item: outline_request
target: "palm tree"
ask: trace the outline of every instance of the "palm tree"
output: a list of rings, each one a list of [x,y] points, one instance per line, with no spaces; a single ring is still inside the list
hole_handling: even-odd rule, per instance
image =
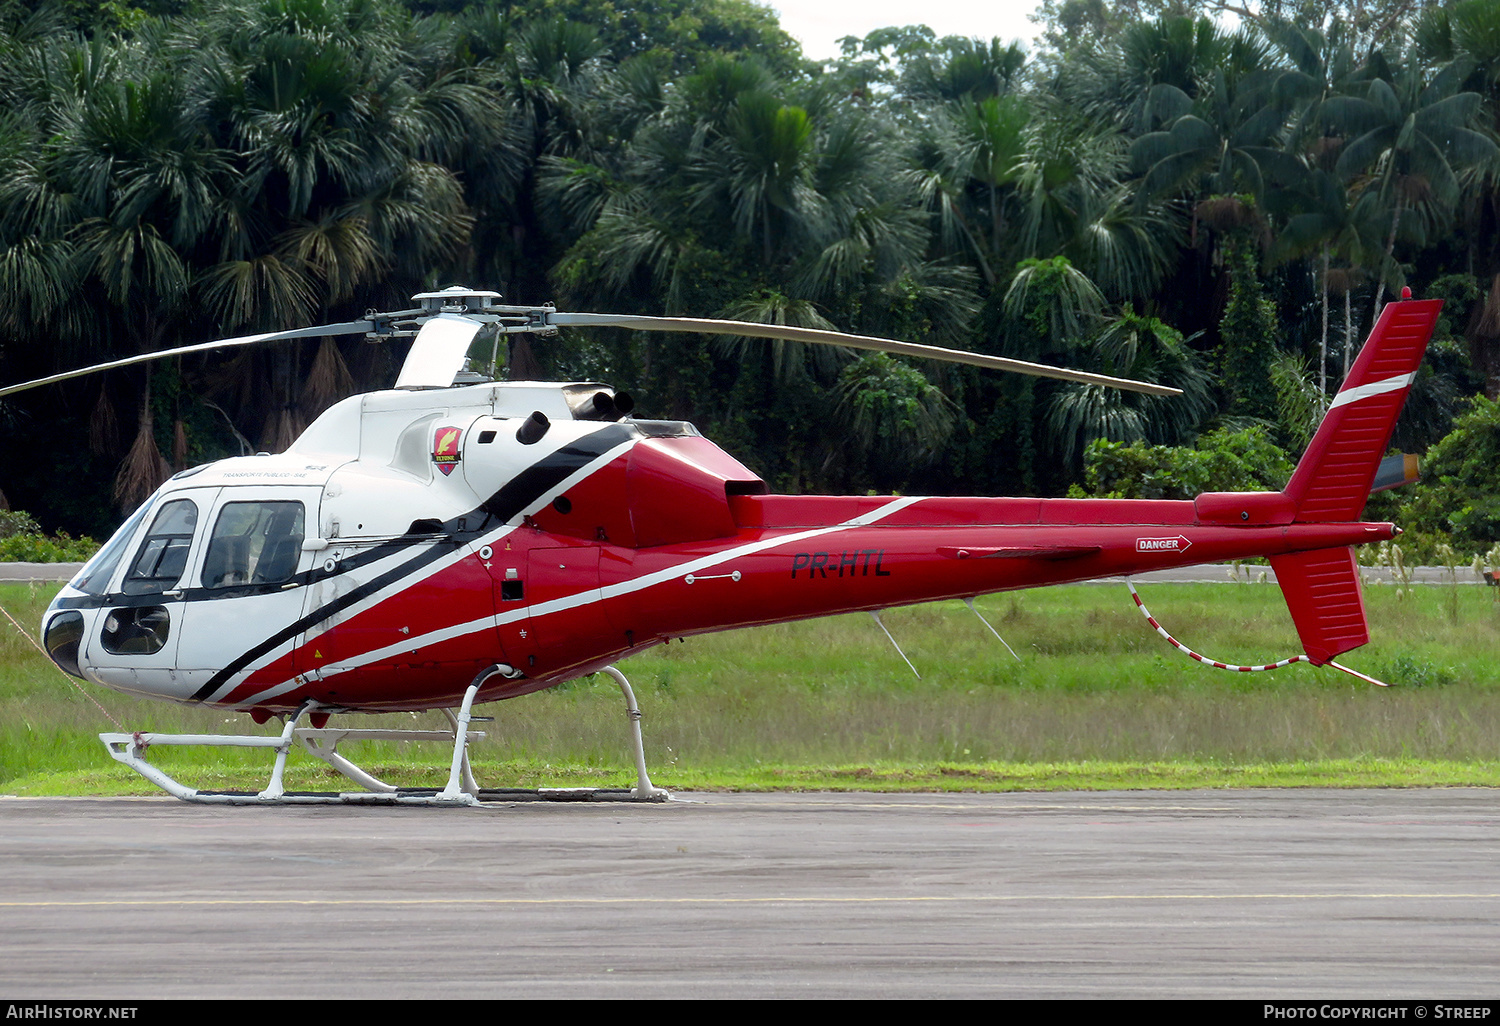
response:
[[[1264,43],[1253,32],[1227,33],[1209,19],[1166,15],[1154,21],[1135,20],[1095,47],[1081,52],[1060,72],[1056,85],[1061,100],[1088,116],[1117,125],[1133,136],[1161,129],[1165,113],[1158,108],[1157,86],[1168,86],[1197,103],[1215,88],[1215,75],[1224,72],[1232,89],[1241,77],[1268,67],[1268,54]],[[1180,116],[1178,110],[1165,118]]]
[[[1053,394],[1048,413],[1049,437],[1063,459],[1071,464],[1078,459],[1085,442],[1097,438],[1123,442],[1146,441],[1154,444],[1175,445],[1189,441],[1215,409],[1212,378],[1179,332],[1154,317],[1139,315],[1128,304],[1121,313],[1107,320],[1082,354],[1091,370],[1171,385],[1183,390],[1184,395],[1167,399],[1089,385],[1067,385]]]
[[[1233,80],[1221,68],[1212,75],[1212,87],[1195,103],[1187,93],[1170,84],[1159,84],[1149,92],[1150,103],[1168,125],[1165,129],[1140,136],[1131,146],[1131,159],[1143,175],[1137,195],[1140,203],[1184,191],[1195,196],[1247,194],[1259,201],[1271,181],[1290,181],[1300,169],[1294,159],[1276,146],[1288,116],[1288,107],[1275,93],[1276,74],[1268,69]]]
[[[903,95],[922,101],[981,103],[986,100],[1014,94],[1019,90],[1028,56],[1025,49],[1017,42],[1005,42],[998,38],[987,39],[950,37],[910,58],[904,65],[900,86]]]
[[[974,183],[984,190],[989,226],[989,253],[991,261],[998,259],[1006,244],[1006,221],[1001,190],[1017,181],[1024,144],[1024,134],[1032,115],[1025,104],[1015,96],[996,96],[950,108],[951,139],[950,176],[961,183]]]
[[[1500,148],[1475,127],[1482,100],[1478,93],[1459,90],[1466,69],[1457,63],[1432,74],[1413,62],[1393,71],[1378,58],[1369,68],[1373,76],[1363,94],[1330,98],[1322,108],[1330,126],[1347,137],[1335,169],[1346,181],[1365,175],[1363,194],[1376,197],[1389,211],[1389,227],[1384,248],[1385,262],[1376,292],[1374,309],[1378,311],[1386,285],[1399,286],[1399,270],[1393,262],[1394,247],[1406,216],[1415,209],[1428,219],[1440,222],[1450,217],[1459,200],[1460,179],[1500,157]]]
[[[1297,108],[1297,114],[1289,141],[1309,152],[1315,163],[1322,165],[1331,145],[1336,146],[1340,141],[1323,136],[1322,106],[1328,99],[1346,92],[1358,73],[1352,33],[1343,21],[1335,19],[1327,32],[1295,22],[1270,22],[1263,29],[1289,66],[1276,70],[1273,89],[1279,103]]]
[[[412,28],[393,7],[335,0],[312,4],[270,0],[254,7],[225,7],[183,31],[152,21],[128,39],[39,40],[8,65],[0,92],[37,127],[18,133],[9,157],[13,171],[0,186],[0,242],[27,240],[0,267],[33,295],[20,305],[91,346],[93,359],[254,327],[287,326],[346,303],[359,309],[386,300],[370,293],[377,284],[407,295],[439,265],[460,259],[471,223],[459,179],[436,161],[454,158],[492,138],[500,107],[457,62],[436,56],[441,38]],[[294,427],[302,353],[251,359],[259,374],[274,368],[276,387],[261,387],[235,415]],[[191,387],[166,399],[177,435],[195,400]],[[52,304],[38,272],[48,269],[75,294],[68,304]],[[279,398],[280,410],[265,411],[267,395]],[[151,386],[139,381],[143,407]]]
[[[1350,358],[1349,351],[1353,326],[1350,317],[1351,268],[1377,263],[1381,258],[1377,223],[1373,217],[1375,204],[1353,200],[1333,173],[1316,168],[1309,172],[1298,190],[1281,193],[1273,208],[1288,215],[1276,242],[1276,253],[1280,258],[1316,254],[1318,259],[1317,277],[1320,297],[1321,323],[1318,363],[1318,388],[1325,395],[1328,391],[1327,375],[1330,309],[1330,292],[1341,293],[1345,299],[1344,372],[1347,376]],[[1347,267],[1335,268],[1332,263],[1335,256]]]
[[[1027,129],[1024,152],[1016,167],[1017,253],[1024,259],[1044,259],[1063,254],[1113,302],[1144,301],[1153,294],[1171,265],[1180,231],[1173,222],[1169,209],[1160,204],[1137,205],[1128,178],[1127,138],[1119,130],[1080,117],[1066,110],[1050,110]]]
[[[858,473],[863,463],[874,486],[884,491],[902,488],[926,465],[935,460],[963,417],[961,409],[917,369],[880,353],[866,355],[846,366],[835,390],[834,417],[854,450],[865,458],[861,461],[848,460],[847,452],[839,462],[843,471],[851,475],[845,487],[859,487]]]

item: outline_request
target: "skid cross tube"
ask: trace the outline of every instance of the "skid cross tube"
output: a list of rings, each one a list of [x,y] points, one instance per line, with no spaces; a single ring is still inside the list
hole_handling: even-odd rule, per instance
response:
[[[508,674],[509,668],[496,664],[480,672],[468,687],[458,711],[444,709],[453,731],[312,727],[297,727],[303,717],[320,709],[311,699],[289,717],[279,735],[108,733],[98,735],[112,757],[180,800],[205,804],[410,804],[469,807],[489,801],[547,800],[552,801],[670,801],[670,792],[652,785],[646,766],[638,706],[627,677],[612,665],[602,669],[619,687],[625,700],[637,780],[631,789],[551,788],[534,790],[481,788],[474,778],[467,746],[487,735],[467,728],[476,719],[470,711],[480,689],[493,674]],[[259,792],[207,791],[186,786],[146,760],[145,752],[154,745],[265,748],[276,752],[268,785]],[[340,743],[361,740],[449,742],[452,748],[447,784],[441,789],[402,788],[382,781],[337,752]],[[283,782],[287,756],[294,742],[365,790],[361,792],[287,792]]]
[[[437,792],[410,791],[385,783],[337,753],[337,746],[344,741],[369,740],[444,742],[463,750],[462,769],[465,797],[478,792],[467,762],[467,743],[484,738],[484,732],[466,731],[459,737],[447,731],[296,727],[300,717],[317,709],[310,702],[288,719],[280,735],[254,735],[107,733],[98,735],[112,757],[182,801],[205,804],[308,804],[394,802],[416,804],[452,804],[436,799]],[[202,790],[186,786],[146,760],[145,753],[153,745],[262,748],[275,750],[276,756],[268,786],[258,793]],[[286,757],[294,741],[366,791],[362,792],[288,793],[283,784]]]

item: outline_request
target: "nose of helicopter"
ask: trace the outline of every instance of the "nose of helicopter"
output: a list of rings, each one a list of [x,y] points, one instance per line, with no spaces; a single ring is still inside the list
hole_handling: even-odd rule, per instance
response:
[[[42,644],[49,657],[65,672],[80,679],[85,679],[79,666],[79,651],[85,628],[84,616],[78,609],[64,609],[59,606],[59,600],[54,599],[43,618]]]

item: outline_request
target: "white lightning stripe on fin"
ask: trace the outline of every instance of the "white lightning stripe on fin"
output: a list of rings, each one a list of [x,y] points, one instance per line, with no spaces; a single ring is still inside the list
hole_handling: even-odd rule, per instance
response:
[[[1344,405],[1404,388],[1412,384],[1417,372],[1404,375],[1399,375],[1379,381],[1344,389],[1337,394],[1330,407],[1330,411]]]

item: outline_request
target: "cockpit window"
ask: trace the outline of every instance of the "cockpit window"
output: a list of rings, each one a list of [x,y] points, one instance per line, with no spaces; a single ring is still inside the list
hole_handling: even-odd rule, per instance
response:
[[[114,572],[134,536],[150,505],[149,501],[142,504],[103,547],[87,562],[70,583],[71,587],[90,595],[104,595]]]
[[[302,503],[293,501],[227,503],[220,513],[205,557],[201,579],[203,587],[213,589],[248,585],[279,584],[290,580],[296,571],[304,535],[304,513]]]
[[[183,575],[198,515],[196,503],[183,499],[165,503],[158,513],[133,565],[126,575],[121,588],[125,595],[160,594],[174,587]]]

